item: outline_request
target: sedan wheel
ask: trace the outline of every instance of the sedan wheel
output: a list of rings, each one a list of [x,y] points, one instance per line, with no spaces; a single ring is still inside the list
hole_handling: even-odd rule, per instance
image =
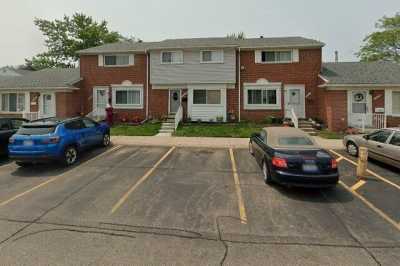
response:
[[[73,164],[77,161],[78,153],[76,148],[72,146],[70,147],[68,147],[65,151],[64,161],[65,165],[69,166]]]
[[[349,154],[356,157],[358,156],[358,149],[357,145],[352,142],[349,142],[346,147],[347,149],[348,154]]]
[[[272,182],[271,176],[268,169],[267,164],[264,160],[262,170],[263,171],[264,179],[265,183],[267,184],[271,184]]]
[[[105,147],[106,147],[110,145],[110,135],[106,133],[105,135],[104,133],[102,145]]]

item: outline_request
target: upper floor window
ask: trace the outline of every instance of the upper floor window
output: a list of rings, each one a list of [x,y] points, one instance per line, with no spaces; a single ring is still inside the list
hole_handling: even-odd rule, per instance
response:
[[[165,51],[161,52],[161,63],[164,64],[182,64],[183,62],[183,52],[181,51]]]
[[[132,57],[129,55],[104,55],[104,66],[122,66],[133,65],[133,56]],[[130,62],[131,60],[132,62]]]
[[[224,59],[224,55],[223,50],[205,50],[200,52],[201,58],[200,62],[203,63],[223,63]]]
[[[292,60],[292,51],[263,51],[261,54],[261,61],[264,62],[291,62]]]
[[[6,112],[21,112],[25,111],[25,93],[3,93],[5,94],[1,94],[1,111]]]

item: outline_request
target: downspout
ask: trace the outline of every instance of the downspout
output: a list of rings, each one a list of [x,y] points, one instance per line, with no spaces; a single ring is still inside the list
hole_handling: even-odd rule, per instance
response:
[[[146,56],[146,121],[149,117],[149,56],[146,48],[145,52]]]
[[[239,54],[238,57],[238,110],[238,122],[242,121],[241,120],[241,69],[240,52],[240,46],[238,49]]]

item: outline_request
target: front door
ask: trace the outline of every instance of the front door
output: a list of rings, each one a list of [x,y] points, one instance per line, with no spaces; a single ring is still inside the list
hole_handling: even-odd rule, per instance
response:
[[[96,116],[102,116],[104,117],[106,115],[105,110],[107,105],[108,97],[108,88],[96,88],[94,89],[93,102],[93,114]]]
[[[285,88],[285,116],[287,117],[291,117],[291,110],[293,109],[298,118],[305,118],[305,89],[304,85],[286,85]]]
[[[358,90],[356,91],[349,91],[348,98],[349,104],[349,124],[350,126],[362,128],[363,127],[372,127],[372,121],[371,106],[370,96],[368,90]]]
[[[48,93],[42,93],[40,96],[40,117],[43,118],[53,117],[56,115],[55,110],[55,98],[54,94]]]
[[[169,113],[175,113],[177,112],[179,108],[181,103],[181,99],[180,90],[175,90],[169,90]]]

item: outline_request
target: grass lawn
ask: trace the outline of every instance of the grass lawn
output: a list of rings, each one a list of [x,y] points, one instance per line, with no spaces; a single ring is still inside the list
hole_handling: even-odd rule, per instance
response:
[[[111,135],[114,136],[153,136],[157,134],[161,126],[161,123],[145,123],[142,125],[135,126],[133,125],[118,125],[111,128]]]
[[[175,136],[198,137],[229,137],[248,138],[253,132],[258,132],[267,125],[262,124],[250,123],[225,123],[221,124],[193,123],[185,123],[180,125],[175,133]]]
[[[336,132],[334,132],[327,130],[323,130],[319,132],[318,135],[320,137],[328,139],[342,139],[344,136],[344,134]]]

